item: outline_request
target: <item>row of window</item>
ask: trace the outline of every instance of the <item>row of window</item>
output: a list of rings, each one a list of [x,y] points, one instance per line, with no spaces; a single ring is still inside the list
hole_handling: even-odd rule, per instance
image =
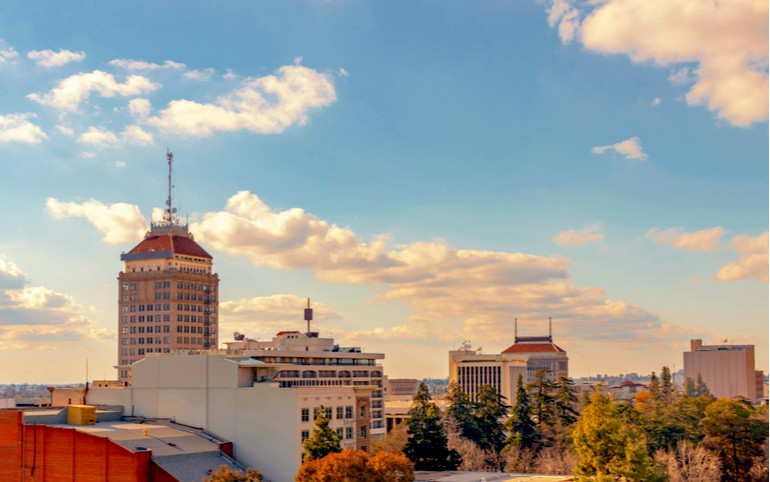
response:
[[[137,338],[133,337],[129,338],[127,337],[121,339],[121,345],[127,345],[160,344],[170,344],[168,335],[163,337],[139,337]],[[205,337],[189,337],[185,336],[183,337],[179,336],[177,339],[177,344],[208,344],[213,343],[212,339],[207,336]]]
[[[170,322],[170,315],[165,314],[163,315],[140,315],[137,317],[136,315],[126,316],[121,316],[121,323],[137,323],[137,319],[139,323],[146,322]]]
[[[187,315],[183,315],[179,314],[181,315],[177,315],[177,322],[188,322],[197,323],[212,324],[216,323],[216,316],[205,316]]]
[[[374,359],[330,358],[281,357],[270,357],[260,357],[261,360],[268,363],[290,363],[298,365],[316,365],[339,366],[377,366]],[[381,372],[374,371],[370,376],[375,377],[382,377]],[[355,376],[367,376],[362,372],[356,372],[361,374]]]
[[[216,285],[214,284],[191,283],[187,282],[177,282],[177,289],[184,289],[197,290],[207,292],[216,292]],[[171,281],[155,281],[155,289],[166,289],[171,288]],[[124,291],[137,291],[137,283],[125,283],[120,287]]]
[[[170,347],[159,347],[154,349],[151,347],[146,348],[121,348],[121,356],[130,356],[143,355],[146,353],[151,353],[155,352],[160,353],[170,353]],[[121,364],[128,364],[123,361],[121,361]],[[131,361],[128,362],[131,363]]]
[[[145,304],[133,305],[123,305],[120,310],[125,313],[132,312],[159,311],[170,311],[170,303],[165,303],[163,304],[151,304],[143,305]],[[208,306],[177,303],[177,311],[189,311],[207,313],[216,313],[216,305]]]
[[[344,427],[344,439],[347,440],[353,439],[353,427]],[[310,431],[304,429],[301,433],[301,439],[303,443],[308,437],[309,439]],[[343,427],[336,428],[336,433],[340,439],[343,439]],[[362,438],[366,438],[366,427],[361,427]]]
[[[157,333],[170,333],[170,325],[157,326],[148,326],[145,328],[144,326],[134,327],[136,326],[128,327],[124,327],[120,329],[123,334],[134,334],[138,333],[141,334],[145,332],[150,333],[156,332]]]

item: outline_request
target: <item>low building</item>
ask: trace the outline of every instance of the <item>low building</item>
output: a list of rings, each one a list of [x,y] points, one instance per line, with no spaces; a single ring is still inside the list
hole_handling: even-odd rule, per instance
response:
[[[384,378],[384,393],[386,401],[389,400],[412,400],[417,393],[418,387],[418,380],[410,378],[406,379],[391,379],[386,376]]]
[[[608,387],[608,391],[611,397],[615,400],[619,400],[623,401],[628,400],[632,400],[639,393],[648,389],[648,385],[629,380],[627,380],[618,385]]]
[[[132,365],[132,386],[121,388],[94,388],[89,390],[87,397],[89,404],[117,405],[123,407],[127,415],[151,418],[169,418],[176,422],[201,428],[234,444],[234,456],[239,462],[262,471],[268,480],[290,480],[296,475],[303,457],[302,441],[312,433],[315,411],[323,405],[330,420],[330,427],[341,436],[343,448],[370,449],[371,393],[380,388],[365,384],[290,384],[279,374],[297,369],[299,361],[284,361],[284,356],[264,360],[245,355],[208,354],[177,352],[169,354],[150,354]],[[313,355],[309,351],[293,353],[299,357]]]
[[[713,396],[717,398],[730,398],[738,396],[745,397],[753,401],[759,400],[762,395],[757,393],[757,380],[755,370],[755,356],[754,345],[729,345],[725,343],[721,345],[704,345],[700,339],[692,339],[690,351],[683,354],[685,377],[695,380],[699,375]]]

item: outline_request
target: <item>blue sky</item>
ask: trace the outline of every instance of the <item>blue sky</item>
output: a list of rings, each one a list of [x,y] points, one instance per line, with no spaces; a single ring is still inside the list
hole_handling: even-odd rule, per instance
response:
[[[235,330],[264,339],[281,329],[301,328],[302,298],[313,298],[321,333],[386,354],[386,370],[395,377],[446,376],[446,352],[467,339],[491,353],[511,345],[515,317],[524,332],[541,332],[553,316],[557,342],[569,351],[572,375],[658,370],[663,364],[679,367],[690,337],[757,344],[757,368],[767,370],[768,320],[767,253],[768,210],[767,5],[760,2],[629,1],[357,2],[329,1],[294,2],[84,2],[77,8],[57,2],[4,2],[0,7],[0,145],[2,221],[0,248],[0,382],[78,380],[87,356],[95,377],[115,374],[118,256],[140,240],[150,214],[165,198],[165,148],[176,154],[175,198],[198,240],[213,254],[222,282],[222,342]]]

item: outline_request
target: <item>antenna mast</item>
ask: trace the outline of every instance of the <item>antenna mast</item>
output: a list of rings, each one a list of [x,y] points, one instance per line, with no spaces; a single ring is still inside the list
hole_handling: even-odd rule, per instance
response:
[[[307,333],[310,333],[310,322],[313,318],[313,310],[310,306],[310,298],[307,298],[307,307],[304,311],[304,317],[307,323]]]
[[[168,175],[168,197],[166,203],[167,207],[165,217],[167,224],[171,225],[173,220],[172,205],[172,174],[173,154],[167,147]]]

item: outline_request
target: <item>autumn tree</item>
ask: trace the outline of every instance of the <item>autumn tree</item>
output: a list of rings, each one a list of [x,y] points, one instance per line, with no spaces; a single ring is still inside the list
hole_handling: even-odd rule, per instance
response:
[[[323,405],[318,408],[315,421],[315,426],[310,437],[303,441],[303,448],[306,452],[304,461],[310,461],[324,457],[330,453],[339,452],[341,451],[339,435],[329,427],[329,420],[326,416],[326,411]]]
[[[412,407],[408,412],[407,429],[408,439],[403,453],[415,464],[415,470],[455,470],[460,463],[460,457],[457,452],[448,448],[446,435],[441,422],[441,415],[437,405],[433,403],[425,383],[421,383],[415,396]]]
[[[203,482],[260,482],[264,479],[262,473],[252,468],[246,468],[246,474],[238,470],[232,471],[229,466],[224,464],[220,465],[219,469],[216,473],[211,469],[208,470],[209,476],[203,478]]]
[[[575,470],[576,480],[607,480],[624,479],[630,481],[645,481],[662,480],[662,476],[656,472],[654,463],[648,452],[645,434],[621,414],[621,408],[596,390],[575,426],[573,433],[573,446],[579,458]]]
[[[295,482],[405,482],[414,480],[414,466],[404,455],[385,452],[381,452],[373,456],[369,456],[365,451],[347,449],[340,452],[332,453],[322,458],[304,462],[295,478]]]
[[[706,434],[705,445],[719,457],[723,470],[723,480],[736,481],[750,481],[749,475],[755,458],[761,456],[768,437],[768,422],[758,419],[757,412],[746,399],[735,399],[731,400],[721,399],[710,404],[705,411],[705,418],[702,423]]]
[[[371,453],[374,454],[381,452],[402,453],[407,441],[407,425],[404,421],[393,427],[383,438],[372,440]]]

